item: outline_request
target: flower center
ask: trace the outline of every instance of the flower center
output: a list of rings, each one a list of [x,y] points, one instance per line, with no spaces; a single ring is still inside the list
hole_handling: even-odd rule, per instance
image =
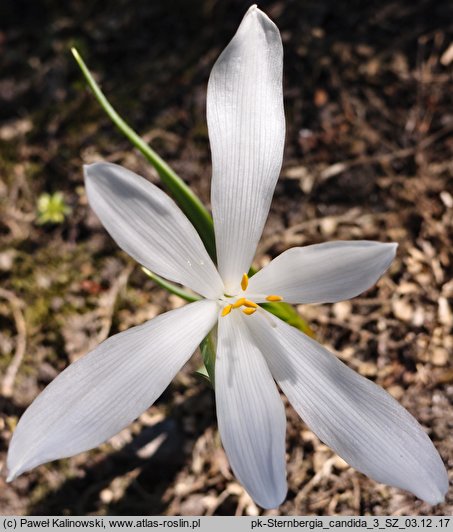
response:
[[[221,316],[224,317],[231,313],[232,310],[241,308],[243,313],[247,315],[251,315],[259,308],[257,303],[253,301],[254,297],[250,295],[250,299],[244,296],[247,289],[249,280],[248,275],[244,272],[241,282],[241,286],[243,294],[239,297],[225,294],[225,298],[222,298],[222,302],[226,303],[222,309]],[[282,296],[274,295],[260,296],[259,294],[257,298],[270,302],[279,302],[283,300]]]

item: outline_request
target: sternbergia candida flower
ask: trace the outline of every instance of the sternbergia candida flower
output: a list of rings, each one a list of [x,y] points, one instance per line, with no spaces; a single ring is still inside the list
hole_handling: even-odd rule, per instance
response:
[[[247,275],[265,222],[282,160],[285,131],[282,90],[282,45],[277,27],[254,5],[246,14],[236,34],[213,67],[208,86],[207,115],[213,162],[212,203],[218,262],[217,270],[192,225],[171,198],[151,183],[118,165],[98,163],[84,168],[89,203],[118,245],[143,266],[167,279],[191,288],[203,298],[110,338],[62,372],[33,402],[21,419],[14,434],[8,456],[9,479],[50,460],[71,456],[99,445],[132,422],[157,399],[204,338],[218,324],[215,370],[215,390],[218,422],[221,439],[235,475],[258,504],[266,508],[277,507],[284,499],[287,491],[285,467],[285,413],[276,382],[308,426],[327,444],[355,468],[380,482],[406,489],[431,504],[441,502],[448,486],[445,468],[433,444],[414,418],[380,387],[351,370],[315,341],[258,306],[265,301],[283,301],[291,303],[329,303],[351,298],[369,288],[386,271],[395,255],[396,245],[367,241],[339,241],[289,249],[249,279]]]

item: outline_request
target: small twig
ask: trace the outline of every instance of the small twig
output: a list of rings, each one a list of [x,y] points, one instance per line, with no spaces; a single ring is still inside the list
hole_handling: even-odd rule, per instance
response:
[[[356,158],[348,161],[339,162],[329,166],[320,173],[321,181],[325,181],[353,167],[378,163],[387,163],[399,159],[409,157],[425,149],[445,135],[453,130],[453,124],[447,124],[447,125],[423,140],[416,146],[397,150],[392,153],[362,156]]]
[[[11,362],[8,367],[2,381],[2,387],[1,392],[4,397],[10,397],[13,395],[14,383],[16,376],[23,359],[26,349],[26,323],[21,308],[21,300],[13,293],[0,287],[0,296],[8,301],[11,307],[17,333],[16,346],[16,350]]]
[[[300,504],[308,495],[322,480],[330,475],[333,466],[336,459],[335,454],[325,461],[321,468],[301,490],[296,497],[296,504]]]
[[[301,242],[293,242],[299,233],[317,228],[327,218],[333,221],[337,224],[344,224],[353,223],[356,225],[368,220],[377,220],[384,219],[392,212],[378,213],[365,213],[359,208],[353,208],[344,213],[333,216],[314,218],[305,221],[295,225],[280,232],[274,234],[267,238],[265,238],[260,242],[257,254],[265,254],[274,245],[282,243],[294,245],[301,245]]]
[[[334,177],[353,167],[378,163],[387,163],[400,158],[408,157],[415,154],[418,148],[414,147],[411,147],[398,150],[391,153],[366,156],[361,156],[351,160],[335,163],[323,170],[320,174],[321,181],[325,181]]]
[[[141,268],[144,273],[150,278],[159,286],[165,289],[169,292],[176,295],[186,301],[190,302],[194,302],[199,300],[202,298],[195,294],[191,293],[184,289],[171,282],[164,279],[156,274],[152,272],[146,267],[142,266]]]
[[[99,343],[105,340],[108,336],[111,328],[116,301],[120,292],[127,284],[130,275],[134,269],[134,265],[129,265],[120,274],[106,295],[103,306],[106,310],[105,314],[102,318],[102,326],[96,338],[96,343]]]

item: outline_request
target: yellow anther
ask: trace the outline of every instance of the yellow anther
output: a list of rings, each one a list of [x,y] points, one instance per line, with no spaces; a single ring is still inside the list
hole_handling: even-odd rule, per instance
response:
[[[247,315],[250,315],[256,312],[256,308],[246,308],[242,310],[243,313]]]
[[[283,300],[284,299],[280,296],[276,295],[270,295],[266,297],[266,300],[270,302],[278,302]]]
[[[246,299],[243,304],[245,306],[251,308],[255,308],[255,309],[259,306],[256,303],[247,299]]]
[[[231,311],[233,307],[233,305],[229,304],[223,308],[221,315],[223,317],[229,314]]]
[[[245,304],[246,299],[244,298],[239,298],[233,305],[232,303],[232,308],[235,309],[240,307]]]
[[[242,277],[241,283],[241,287],[244,292],[247,289],[248,285],[248,283],[249,279],[247,274],[245,272]]]

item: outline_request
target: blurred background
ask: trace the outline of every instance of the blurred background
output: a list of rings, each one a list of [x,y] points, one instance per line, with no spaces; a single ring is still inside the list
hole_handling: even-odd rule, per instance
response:
[[[210,156],[205,114],[206,86],[211,66],[234,33],[250,2],[239,0],[160,1],[4,0],[0,5],[0,463],[3,468],[7,447],[19,416],[41,390],[68,365],[110,335],[140,323],[183,302],[157,288],[113,242],[88,207],[82,180],[82,164],[102,159],[121,164],[158,183],[155,172],[114,128],[87,89],[69,50],[76,45],[114,106],[209,205]],[[285,50],[284,85],[287,132],[283,168],[256,261],[259,266],[289,247],[337,239],[366,239],[400,242],[396,261],[375,287],[356,299],[333,305],[299,307],[320,340],[350,366],[388,390],[423,424],[450,470],[453,463],[453,371],[449,357],[452,349],[453,125],[453,4],[447,0],[381,0],[377,1],[279,0],[259,3],[281,30]],[[196,354],[155,405],[111,441],[90,452],[39,467],[8,485],[0,477],[0,514],[78,514],[257,515],[261,513],[232,475],[218,437],[212,390],[193,374],[202,359]],[[453,497],[434,509],[404,492],[372,481],[350,468],[315,437],[286,403],[287,409],[288,498],[280,508],[265,514],[352,515],[452,514]]]

